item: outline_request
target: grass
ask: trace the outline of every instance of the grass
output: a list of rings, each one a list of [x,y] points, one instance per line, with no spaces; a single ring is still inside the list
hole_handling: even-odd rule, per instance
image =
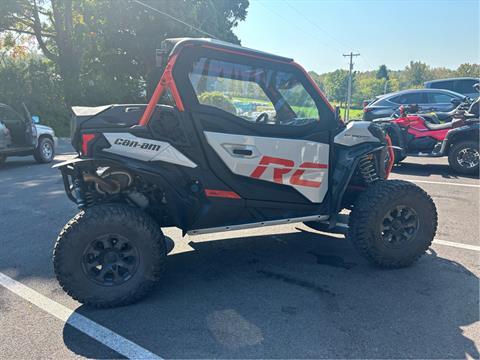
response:
[[[363,110],[359,109],[352,109],[351,107],[350,112],[350,120],[355,120],[362,119],[363,117]],[[345,110],[345,108],[340,108],[340,112],[342,119],[344,118]]]
[[[265,108],[267,107],[272,108],[271,102],[263,100],[253,99],[242,97],[232,97],[231,99],[232,101],[247,102],[261,103],[265,104]],[[301,115],[313,116],[311,117],[316,117],[315,112],[312,108],[297,106],[292,106],[293,110],[298,113],[304,113]],[[363,115],[363,109],[354,109],[350,108],[350,120],[356,119],[354,120],[362,119]],[[340,110],[341,117],[344,118],[345,111],[345,107],[341,107]],[[332,107],[336,105],[332,103]],[[265,110],[263,108],[258,111]]]

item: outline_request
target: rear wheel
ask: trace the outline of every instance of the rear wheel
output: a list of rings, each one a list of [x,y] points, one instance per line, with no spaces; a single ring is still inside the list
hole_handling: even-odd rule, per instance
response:
[[[462,141],[452,146],[449,153],[448,159],[450,167],[455,171],[459,173],[466,174],[473,174],[478,173],[479,169],[479,146],[478,142],[474,141]]]
[[[43,137],[39,139],[38,145],[34,152],[34,157],[37,162],[42,163],[48,163],[52,161],[54,157],[54,144],[52,140],[47,137]]]
[[[157,223],[146,214],[139,210],[125,205],[112,205],[101,205],[84,210],[75,216],[64,228],[59,235],[54,249],[53,258],[55,272],[58,280],[63,289],[73,298],[87,305],[98,307],[109,307],[125,305],[137,301],[146,295],[160,277],[165,267],[166,251],[164,237]]]
[[[349,224],[349,237],[359,252],[370,262],[378,266],[386,268],[401,268],[411,264],[424,254],[433,241],[437,226],[437,214],[435,205],[429,195],[419,187],[411,183],[399,180],[378,181],[369,186],[358,198],[350,215]]]

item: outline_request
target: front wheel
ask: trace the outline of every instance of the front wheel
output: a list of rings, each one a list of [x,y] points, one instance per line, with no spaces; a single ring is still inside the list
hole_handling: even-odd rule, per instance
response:
[[[409,182],[398,180],[389,180],[385,181],[379,181],[369,186],[357,199],[350,215],[348,236],[358,251],[370,262],[378,266],[386,268],[399,268],[409,266],[425,253],[431,244],[435,235],[437,226],[437,213],[435,205],[429,195],[419,187]]]
[[[84,304],[102,308],[126,305],[134,302],[145,296],[159,279],[165,266],[166,256],[166,249],[164,237],[157,223],[149,216],[138,209],[120,204],[101,205],[86,209],[77,214],[63,229],[57,239],[54,250],[53,259],[55,274],[61,286],[71,297]]]
[[[462,141],[452,146],[449,153],[448,159],[450,167],[455,171],[459,173],[469,175],[478,173],[479,169],[479,146],[478,142],[474,141]]]
[[[43,137],[39,139],[38,145],[34,152],[34,157],[37,162],[42,163],[48,163],[52,161],[54,157],[55,153],[54,148],[54,144],[52,140],[47,137]]]

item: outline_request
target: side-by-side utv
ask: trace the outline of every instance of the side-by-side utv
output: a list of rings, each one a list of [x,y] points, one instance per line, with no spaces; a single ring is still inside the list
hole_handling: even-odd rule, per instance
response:
[[[393,162],[393,151],[381,128],[371,122],[351,122],[345,126],[306,71],[291,59],[208,39],[171,39],[164,42],[164,71],[148,105],[111,105],[93,108],[73,107],[72,143],[80,156],[59,165],[68,196],[81,210],[61,231],[54,249],[54,268],[61,286],[74,298],[83,303],[99,307],[117,306],[133,302],[144,296],[160,278],[165,267],[168,244],[160,228],[174,226],[191,235],[297,222],[305,222],[315,228],[348,227],[348,236],[360,253],[372,263],[384,268],[396,268],[410,265],[426,251],[434,237],[437,225],[437,213],[433,201],[422,189],[406,181],[386,180]],[[345,209],[350,210],[348,217],[341,213]]]

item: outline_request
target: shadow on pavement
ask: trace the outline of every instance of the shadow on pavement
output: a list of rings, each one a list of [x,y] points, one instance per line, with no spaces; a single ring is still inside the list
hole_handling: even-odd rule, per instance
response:
[[[392,172],[398,174],[420,176],[428,177],[432,175],[438,175],[444,178],[449,179],[460,179],[465,178],[474,179],[478,179],[478,175],[468,175],[458,174],[453,171],[447,164],[425,164],[409,162],[407,160],[401,163],[394,166]]]
[[[165,358],[463,358],[467,355],[478,359],[479,354],[474,342],[463,335],[463,327],[478,321],[478,278],[460,264],[438,257],[432,250],[414,266],[407,269],[384,271],[371,267],[355,253],[347,241],[315,233],[300,232],[287,234],[189,243],[194,250],[169,256],[166,276],[148,298],[137,304],[116,309],[96,310],[81,306],[76,311]],[[103,347],[86,347],[70,327],[64,327],[64,341],[69,349],[80,355],[92,358],[108,357]]]

